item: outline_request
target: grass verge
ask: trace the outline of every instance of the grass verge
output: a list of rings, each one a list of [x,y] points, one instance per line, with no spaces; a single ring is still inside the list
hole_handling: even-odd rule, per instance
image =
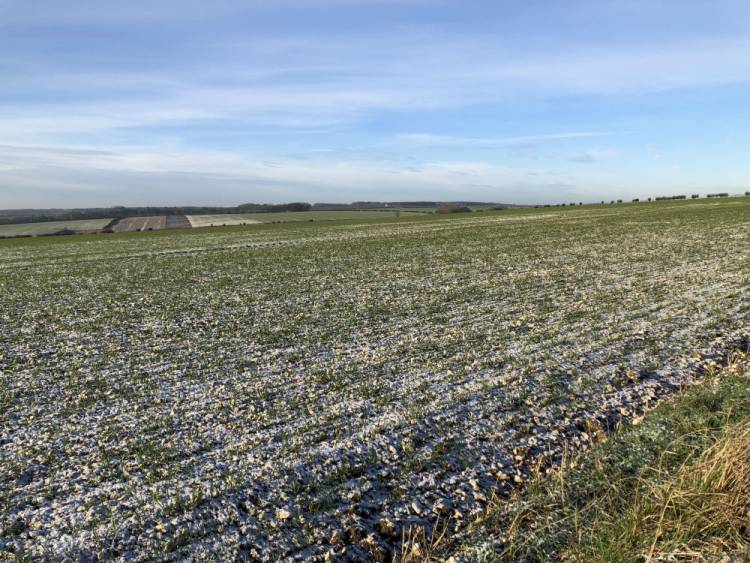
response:
[[[455,558],[470,561],[592,561],[717,560],[728,556],[732,560],[748,560],[750,555],[750,353],[735,353],[730,364],[698,385],[649,413],[639,424],[629,426],[582,457],[568,461],[552,476],[537,477],[511,500],[499,501],[478,526],[469,547],[459,551]]]

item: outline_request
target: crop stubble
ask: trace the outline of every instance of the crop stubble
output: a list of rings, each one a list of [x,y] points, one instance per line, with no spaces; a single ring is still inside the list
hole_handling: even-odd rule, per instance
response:
[[[688,354],[715,338],[748,327],[749,203],[732,201],[717,207],[692,203],[558,211],[523,211],[361,225],[293,225],[232,231],[100,239],[77,243],[26,241],[0,244],[0,367],[1,373],[0,548],[14,553],[125,556],[141,561],[155,556],[314,558],[330,553],[357,558],[390,556],[408,527],[447,521],[453,534],[483,510],[490,495],[504,495],[527,478],[534,463],[559,461],[564,445],[574,451],[590,445],[592,429],[628,420],[693,378]]]

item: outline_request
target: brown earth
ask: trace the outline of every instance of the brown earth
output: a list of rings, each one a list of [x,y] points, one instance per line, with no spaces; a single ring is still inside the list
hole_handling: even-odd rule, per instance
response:
[[[128,232],[139,231],[156,230],[165,229],[167,222],[167,216],[151,216],[149,217],[131,217],[122,219],[110,227],[113,232]]]
[[[165,228],[169,229],[176,228],[192,228],[192,226],[186,215],[167,215],[166,218],[166,224]]]

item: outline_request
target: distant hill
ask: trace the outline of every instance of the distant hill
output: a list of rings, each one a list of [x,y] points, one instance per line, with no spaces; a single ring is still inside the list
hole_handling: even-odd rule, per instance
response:
[[[314,211],[343,211],[389,209],[435,209],[447,203],[474,209],[504,209],[524,206],[500,203],[456,201],[445,202],[439,201],[421,201],[373,202],[359,201],[347,204],[335,203],[315,203],[297,202],[278,204],[245,203],[232,207],[206,206],[140,206],[134,207],[118,206],[105,208],[41,209],[26,209],[0,210],[0,225],[98,219],[121,219],[132,217],[235,214],[240,213],[275,213],[291,211],[297,212]]]

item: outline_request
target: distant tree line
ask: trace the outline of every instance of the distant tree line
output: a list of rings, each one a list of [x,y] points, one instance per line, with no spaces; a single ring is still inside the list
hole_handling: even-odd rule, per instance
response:
[[[446,203],[441,205],[436,209],[436,213],[441,214],[464,213],[473,211],[470,207],[464,205],[460,205],[455,203]]]
[[[178,215],[208,213],[226,213],[225,208],[207,207],[131,207],[117,206],[109,208],[76,209],[66,210],[27,210],[17,213],[7,212],[0,215],[0,224],[26,223],[73,220],[103,219],[108,218],[119,219],[136,216],[167,215]]]
[[[292,202],[294,203],[280,204],[263,204],[247,203],[239,205],[235,208],[227,212],[231,213],[235,213],[239,212],[244,213],[284,212],[303,212],[310,211],[312,207],[311,203],[299,202]]]
[[[293,212],[348,210],[381,210],[419,208],[432,209],[440,213],[453,213],[476,209],[501,210],[516,207],[525,207],[520,205],[499,204],[483,202],[460,201],[448,202],[424,201],[399,201],[393,202],[357,201],[349,204],[293,202],[281,204],[246,203],[231,207],[203,206],[119,206],[103,208],[49,209],[38,209],[0,210],[0,225],[41,222],[98,219],[120,219],[131,217],[165,215],[165,216],[248,213]],[[652,198],[658,201],[687,199],[687,195],[671,195]],[[575,202],[567,204],[539,204],[532,207],[546,207],[575,206]],[[708,198],[718,198],[729,197],[729,193],[706,194]],[[698,199],[700,194],[692,194],[690,199]],[[622,203],[622,200],[611,200],[611,204]],[[640,200],[636,198],[631,201],[637,204]],[[750,196],[750,191],[746,191],[744,196]],[[648,201],[653,201],[649,196]]]
[[[163,215],[167,216],[184,215],[250,213],[298,211],[308,211],[313,207],[308,203],[295,202],[286,204],[258,204],[248,203],[233,207],[193,206],[142,206],[134,207],[118,206],[107,208],[98,208],[59,210],[21,210],[17,212],[10,210],[0,213],[0,224],[8,224],[76,220],[101,219],[107,218],[120,219],[131,217],[154,216]]]
[[[687,195],[681,194],[679,195],[648,197],[645,201],[649,202],[656,201],[663,201],[684,200],[689,199]],[[566,206],[574,207],[576,203],[559,203],[555,204],[541,204],[533,205],[534,208],[567,207]],[[707,194],[706,198],[723,198],[730,197],[730,194],[726,192],[721,193]],[[609,201],[601,200],[601,205],[610,204],[619,204],[624,203],[622,199],[613,200]],[[695,200],[701,198],[700,194],[690,194],[690,199]],[[633,203],[639,203],[643,200],[639,198],[634,198],[630,201]],[[746,191],[744,195],[746,196],[750,196],[750,191]],[[577,205],[583,205],[583,202],[579,202]],[[491,209],[500,209],[498,207]]]
[[[119,219],[130,217],[155,216],[162,215],[168,216],[186,215],[250,213],[297,212],[332,210],[386,210],[404,208],[431,208],[436,210],[444,203],[431,201],[393,202],[372,202],[358,201],[350,204],[297,202],[278,204],[244,203],[233,207],[199,206],[120,206],[101,208],[0,210],[0,225],[9,224],[75,220],[104,219],[104,218]],[[511,205],[476,202],[450,202],[451,205],[473,208],[504,209],[510,207],[520,207]]]
[[[440,202],[431,201],[391,202],[361,201],[355,201],[347,208],[352,209],[378,209],[387,207],[406,208],[435,208],[439,206]],[[315,204],[315,208],[326,204]]]

